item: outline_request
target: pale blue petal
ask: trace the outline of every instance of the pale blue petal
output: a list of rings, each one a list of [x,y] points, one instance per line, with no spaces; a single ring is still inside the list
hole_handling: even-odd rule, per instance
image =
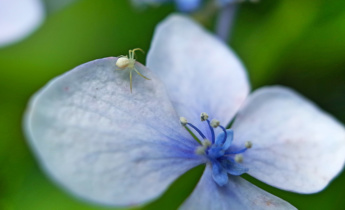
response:
[[[266,87],[255,91],[249,98],[245,105],[238,114],[232,127],[234,131],[234,139],[233,143],[240,147],[248,140],[253,143],[253,147],[244,153],[244,163],[249,169],[248,173],[258,179],[269,184],[282,189],[302,193],[314,193],[323,189],[343,168],[345,160],[345,130],[343,125],[334,118],[320,109],[314,104],[294,91],[290,89],[282,87]]]
[[[178,10],[184,12],[192,12],[196,10],[201,6],[202,0],[132,0],[133,3],[138,6],[143,6],[148,5],[155,6],[168,3],[175,2]]]
[[[178,8],[181,11],[186,12],[190,12],[196,10],[201,6],[200,3],[201,5],[201,0],[175,0]]]
[[[136,74],[133,75],[133,93],[130,92],[128,71],[117,71],[115,64],[117,58],[104,58],[84,64],[53,80],[43,88],[32,98],[26,114],[25,123],[26,134],[44,170],[66,189],[78,197],[102,204],[120,206],[141,204],[157,197],[178,177],[191,168],[202,162],[194,153],[197,143],[179,123],[179,118],[169,100],[164,87],[158,79],[146,68],[137,62],[136,66],[141,73],[152,80],[146,80]]]
[[[15,42],[19,41],[29,35],[41,25],[44,20],[45,16],[44,5],[41,0],[0,0],[0,47],[11,44]]]
[[[224,169],[223,168],[218,161],[213,161],[212,163],[212,167],[213,179],[218,185],[223,186],[228,183],[228,176],[226,170]]]
[[[230,159],[223,159],[219,161],[221,165],[227,172],[228,173],[232,175],[237,175],[235,176],[241,175],[248,172],[248,168],[247,168],[240,164],[229,158]]]
[[[184,202],[180,208],[182,210],[209,210],[213,209],[218,210],[279,210],[293,210],[297,209],[287,202],[269,193],[264,191],[248,182],[242,178],[237,176],[229,176],[229,182],[225,186],[221,187],[212,180],[212,170],[210,166],[207,166],[203,175],[197,186],[189,198]]]
[[[229,129],[226,130],[227,134],[227,138],[225,142],[222,147],[223,150],[227,150],[230,146],[233,140],[233,130]],[[215,144],[217,145],[221,145],[224,140],[224,136],[225,136],[224,132],[223,132],[219,134],[216,139]]]
[[[147,64],[150,69],[155,72],[164,83],[175,108],[180,116],[186,117],[188,121],[194,124],[205,132],[210,139],[209,128],[205,122],[200,122],[200,116],[201,112],[205,112],[209,114],[210,119],[216,118],[220,121],[222,125],[226,126],[238,110],[247,95],[249,91],[249,84],[245,70],[241,62],[237,57],[224,43],[187,17],[176,15],[172,15],[157,26],[147,59]],[[218,133],[220,129],[216,129]]]

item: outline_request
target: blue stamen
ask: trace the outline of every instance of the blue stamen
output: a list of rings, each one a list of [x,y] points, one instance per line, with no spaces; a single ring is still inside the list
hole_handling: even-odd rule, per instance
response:
[[[245,149],[242,149],[236,152],[226,152],[225,155],[239,154],[244,152],[248,149],[247,148],[243,148]]]
[[[206,139],[205,135],[196,127],[192,124],[191,123],[187,123],[187,125],[188,125],[194,129],[194,130],[198,132],[200,136],[204,139]]]
[[[244,149],[239,149],[235,147],[231,148],[231,146],[234,136],[234,131],[230,129],[226,130],[226,128],[222,126],[218,120],[214,119],[212,121],[208,120],[208,114],[204,112],[200,115],[200,121],[207,121],[211,134],[212,139],[208,140],[204,134],[195,126],[187,121],[184,117],[180,117],[180,121],[181,125],[185,127],[188,131],[201,145],[198,145],[195,149],[193,154],[203,156],[207,159],[206,161],[211,163],[212,167],[212,175],[213,179],[219,186],[223,186],[228,183],[228,175],[239,176],[248,171],[248,168],[240,164],[243,160],[243,156],[244,155],[240,154],[245,152],[252,147],[252,143],[249,141],[245,142]],[[223,133],[220,132],[216,139],[214,128],[220,127],[222,129]],[[194,129],[203,139],[202,143],[196,138],[192,129]]]
[[[224,134],[224,136],[222,144],[224,144],[225,143],[227,138],[227,134],[226,130],[223,126],[219,125],[219,127],[223,130]]]
[[[207,118],[207,122],[209,126],[211,132],[212,138],[212,143],[215,143],[215,136],[213,128],[210,124],[210,122]]]

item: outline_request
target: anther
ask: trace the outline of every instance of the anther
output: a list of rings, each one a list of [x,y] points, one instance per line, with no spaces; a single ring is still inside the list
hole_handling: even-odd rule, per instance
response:
[[[246,141],[245,143],[245,147],[248,149],[250,149],[252,146],[253,145],[251,141]]]
[[[243,161],[243,155],[242,154],[239,154],[235,155],[235,161],[238,163],[242,163]]]
[[[212,145],[211,141],[207,139],[204,139],[204,141],[202,141],[202,145],[206,147],[208,147]]]
[[[217,128],[220,124],[221,123],[217,120],[213,119],[210,123],[210,124],[213,128]]]
[[[187,126],[188,126],[196,131],[202,138],[202,139],[206,139],[205,135],[200,131],[197,127],[190,123],[188,123],[187,119],[184,117],[180,117],[180,121],[181,125],[187,128]]]
[[[202,155],[206,154],[206,147],[202,146],[198,146],[195,151],[195,154]]]
[[[202,112],[200,117],[201,119],[201,121],[206,121],[208,118],[209,117],[207,113],[203,112]]]
[[[180,117],[180,122],[182,126],[186,126],[188,122],[186,118],[184,117]]]
[[[195,153],[199,155],[203,155],[206,154],[206,150],[212,145],[211,141],[207,139],[204,139],[204,141],[202,141],[202,146],[198,146],[195,151]]]

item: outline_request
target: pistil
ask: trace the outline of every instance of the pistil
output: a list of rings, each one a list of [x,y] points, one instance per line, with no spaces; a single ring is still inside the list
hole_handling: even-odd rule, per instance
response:
[[[233,132],[231,129],[227,130],[222,126],[218,120],[214,119],[210,121],[207,114],[203,112],[200,116],[200,121],[206,121],[211,132],[211,141],[207,139],[205,135],[195,126],[187,121],[187,119],[183,117],[180,118],[180,123],[195,137],[195,134],[191,130],[195,131],[204,139],[200,143],[198,138],[194,138],[201,144],[195,150],[195,154],[200,155],[205,157],[208,163],[212,165],[213,171],[213,178],[216,183],[220,186],[224,186],[228,181],[222,178],[226,177],[227,178],[227,174],[233,175],[237,176],[247,172],[248,168],[244,167],[241,163],[243,162],[243,153],[252,147],[252,142],[249,141],[245,142],[244,148],[234,152],[229,150],[233,139]],[[223,132],[216,139],[215,136],[214,129],[219,127]]]

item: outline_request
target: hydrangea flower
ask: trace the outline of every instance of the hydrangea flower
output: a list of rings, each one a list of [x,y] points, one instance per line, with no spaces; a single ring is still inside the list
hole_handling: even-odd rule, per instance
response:
[[[22,39],[30,34],[40,25],[41,25],[45,17],[44,6],[41,0],[0,0],[0,47],[13,43]]]
[[[131,0],[137,5],[157,5],[167,3],[175,2],[178,10],[180,11],[187,12],[191,12],[196,10],[200,8],[203,1],[201,0]],[[221,7],[223,7],[232,3],[237,3],[247,1],[245,0],[216,0],[217,4]],[[255,2],[258,0],[248,0],[251,2]]]
[[[59,184],[77,197],[102,204],[117,206],[130,206],[146,203],[160,196],[175,179],[197,165],[206,164],[205,170],[194,191],[182,205],[180,209],[295,209],[291,204],[253,185],[238,175],[246,173],[268,184],[284,190],[300,193],[314,193],[323,189],[342,170],[345,159],[345,129],[339,122],[308,100],[291,89],[277,86],[261,88],[248,95],[250,87],[244,68],[238,58],[223,43],[186,17],[173,15],[157,27],[147,59],[147,68],[139,63],[134,64],[138,70],[148,76],[151,80],[146,80],[137,75],[133,75],[133,94],[130,93],[128,71],[115,71],[116,57],[104,58],[81,65],[50,82],[32,98],[25,119],[26,134],[43,169]],[[189,128],[201,140],[200,145],[184,127]],[[225,130],[225,125],[235,118],[232,128]]]

